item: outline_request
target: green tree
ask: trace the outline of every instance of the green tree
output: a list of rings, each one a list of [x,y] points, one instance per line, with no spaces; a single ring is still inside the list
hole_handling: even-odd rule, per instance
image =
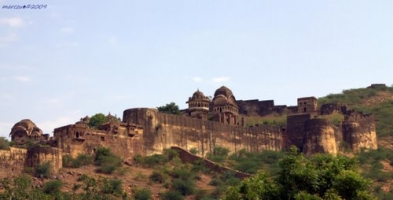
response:
[[[9,150],[9,141],[4,137],[0,137],[0,149],[5,150]]]
[[[104,123],[107,119],[105,115],[101,113],[96,113],[98,114],[93,115],[90,119],[88,123],[89,126],[94,129],[98,129],[98,127]]]
[[[341,156],[323,155],[318,155],[311,157],[304,157],[302,154],[298,153],[296,148],[292,148],[290,152],[279,162],[280,170],[277,176],[273,177],[269,177],[265,174],[261,172],[254,176],[241,182],[239,186],[231,187],[228,191],[225,199],[229,200],[236,199],[362,199],[367,200],[376,198],[371,196],[369,191],[371,182],[359,174],[357,170],[357,161],[353,158],[349,158]]]
[[[172,102],[168,104],[167,104],[164,106],[157,107],[158,111],[164,113],[177,115],[181,115],[180,114],[179,106],[173,102]]]

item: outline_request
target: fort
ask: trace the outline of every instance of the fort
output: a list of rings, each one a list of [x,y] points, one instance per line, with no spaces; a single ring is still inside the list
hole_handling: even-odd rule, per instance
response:
[[[188,108],[181,111],[180,115],[163,113],[154,108],[132,108],[124,111],[122,120],[109,120],[95,129],[88,126],[89,117],[82,118],[77,123],[56,128],[52,137],[43,133],[32,121],[25,119],[15,124],[11,131],[10,136],[16,147],[25,145],[29,143],[39,144],[27,149],[13,148],[9,150],[1,150],[2,164],[9,164],[16,168],[27,166],[32,167],[50,161],[55,171],[62,167],[62,155],[68,155],[75,157],[79,154],[92,154],[100,147],[107,147],[126,161],[131,159],[136,155],[149,155],[162,153],[164,149],[174,147],[186,150],[198,149],[198,156],[204,157],[209,153],[213,152],[216,147],[223,147],[229,149],[232,154],[244,149],[251,152],[259,152],[267,150],[276,151],[284,150],[293,145],[305,154],[326,153],[335,154],[346,151],[358,152],[362,149],[377,149],[376,126],[375,117],[347,109],[347,105],[337,104],[325,104],[318,107],[316,97],[306,97],[298,98],[296,106],[275,105],[273,100],[237,100],[229,88],[222,86],[216,90],[212,100],[198,90],[187,100]],[[260,123],[251,124],[247,120],[251,118],[262,119],[270,115],[286,116],[286,125],[280,125]],[[341,120],[334,122],[328,118],[333,115],[343,116]],[[107,115],[107,119],[113,119],[113,116]]]

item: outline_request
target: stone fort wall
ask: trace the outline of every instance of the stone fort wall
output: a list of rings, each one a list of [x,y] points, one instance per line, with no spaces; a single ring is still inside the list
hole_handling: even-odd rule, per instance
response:
[[[234,126],[222,123],[162,113],[159,113],[156,109],[139,108],[125,110],[123,114],[123,121],[127,123],[134,123],[144,126],[144,133],[143,137],[144,145],[144,155],[150,155],[156,153],[161,153],[163,149],[175,146],[188,150],[195,148],[199,150],[199,155],[204,156],[211,151],[217,146],[228,148],[233,154],[242,149],[249,151],[256,152],[267,150],[279,151],[283,149],[284,142],[282,132],[279,127],[265,126],[256,126],[252,127]]]

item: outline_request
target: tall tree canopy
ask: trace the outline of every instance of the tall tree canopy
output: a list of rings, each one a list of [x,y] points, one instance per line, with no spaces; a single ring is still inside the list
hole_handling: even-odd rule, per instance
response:
[[[106,122],[106,116],[102,113],[98,113],[94,115],[89,119],[88,125],[92,128],[96,129],[102,124],[105,122]]]
[[[326,155],[318,155],[308,158],[297,152],[297,148],[292,148],[290,153],[280,161],[280,171],[276,177],[270,177],[261,172],[254,176],[241,182],[240,186],[231,187],[224,199],[228,200],[243,199],[270,199],[279,200],[296,199],[294,200],[307,199],[319,200],[326,199],[332,200],[349,199],[357,199],[368,200],[375,199],[369,192],[371,182],[360,175],[357,170],[357,159],[340,156]]]
[[[181,115],[180,114],[179,106],[173,102],[172,102],[168,104],[167,104],[164,106],[157,107],[158,111],[164,113],[177,115]]]

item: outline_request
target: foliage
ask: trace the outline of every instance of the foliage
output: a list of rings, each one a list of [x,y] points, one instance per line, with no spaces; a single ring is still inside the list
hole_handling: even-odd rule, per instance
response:
[[[108,174],[111,174],[122,165],[122,159],[118,156],[112,153],[110,149],[102,147],[100,148],[98,148],[96,152],[94,161],[96,166],[98,166],[97,171],[100,172]]]
[[[164,106],[157,107],[158,111],[164,113],[177,115],[181,115],[180,114],[179,106],[173,102],[172,102],[168,104],[167,104]]]
[[[92,156],[85,154],[79,154],[75,159],[70,156],[71,155],[66,155],[62,156],[62,160],[63,164],[64,167],[79,168],[79,167],[88,165],[93,164],[93,160],[94,160]]]
[[[153,171],[151,175],[149,176],[149,180],[150,180],[155,183],[164,183],[168,178],[168,176],[162,172],[160,171]]]
[[[246,117],[246,126],[264,125],[277,126],[286,126],[287,122],[287,114],[274,114],[270,115],[262,117]]]
[[[197,155],[199,152],[200,151],[196,148],[192,148],[188,151],[191,151],[189,152],[195,155]]]
[[[45,194],[50,194],[55,195],[60,193],[61,192],[61,188],[63,184],[62,181],[58,180],[53,180],[46,182],[43,188],[43,192],[47,193]]]
[[[152,195],[150,190],[146,188],[138,188],[133,191],[134,195],[133,196],[135,200],[150,200],[152,199]]]
[[[228,156],[229,150],[229,149],[223,147],[217,146],[215,148],[214,146],[213,152],[207,154],[207,158],[215,162],[221,163],[225,161]]]
[[[183,200],[184,198],[180,192],[179,191],[169,190],[167,192],[160,194],[161,199],[164,200]]]
[[[339,156],[335,157],[331,155],[317,155],[313,157],[307,158],[297,152],[297,148],[292,148],[290,153],[283,158],[280,162],[280,170],[276,176],[270,177],[261,172],[254,176],[241,182],[239,186],[232,187],[229,189],[225,199],[321,199],[329,196],[329,199],[375,199],[368,193],[371,182],[360,175],[357,171],[357,164],[356,159]]]
[[[379,92],[385,92],[390,93],[393,97],[393,87],[387,87],[385,88],[369,88],[353,89],[345,90],[339,94],[330,94],[324,97],[318,99],[318,104],[321,105],[327,103],[337,103],[346,104],[349,108],[366,113],[371,114],[376,117],[377,122],[376,130],[379,137],[388,136],[393,136],[393,121],[391,120],[393,117],[393,100],[387,101],[373,105],[363,105],[361,102],[371,97],[377,96]]]
[[[99,126],[103,124],[107,120],[105,115],[102,113],[98,113],[94,115],[89,119],[88,125],[92,128],[95,129],[98,129]]]
[[[45,178],[49,178],[49,177],[51,174],[51,163],[49,162],[45,162],[45,163],[38,165],[35,170],[35,175],[36,177]]]
[[[105,194],[112,194],[116,196],[120,196],[121,195],[123,190],[122,187],[122,181],[119,179],[109,179],[105,178],[104,180],[103,178],[103,185],[101,191]]]
[[[10,148],[9,141],[4,137],[0,137],[0,150],[9,150]]]
[[[252,152],[247,152],[247,151],[243,149],[232,155],[228,158],[232,161],[233,161],[231,167],[237,170],[247,173],[254,174],[259,170],[265,170],[272,174],[276,174],[279,166],[277,161],[282,158],[283,158],[284,154],[283,152],[272,151]]]

